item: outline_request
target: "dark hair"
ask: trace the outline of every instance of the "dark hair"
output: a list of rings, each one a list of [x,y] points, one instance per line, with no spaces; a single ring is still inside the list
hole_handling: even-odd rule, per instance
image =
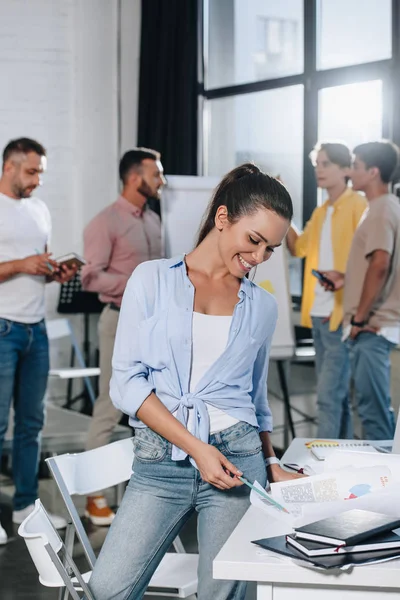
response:
[[[197,246],[202,242],[215,225],[215,217],[219,206],[227,206],[228,218],[231,223],[237,222],[242,217],[253,213],[260,209],[268,209],[290,221],[293,216],[293,207],[291,197],[282,183],[276,179],[260,171],[258,167],[250,163],[246,163],[230,171],[222,180],[216,189],[210,202],[198,235]]]
[[[330,161],[335,164],[342,168],[350,168],[351,166],[352,156],[350,150],[344,143],[336,142],[325,142],[321,143],[318,143],[309,154],[309,158],[315,167],[317,155],[320,151],[324,151],[327,155]]]
[[[44,147],[38,142],[32,139],[28,138],[18,138],[10,141],[4,149],[3,154],[3,168],[6,161],[9,160],[12,155],[16,153],[22,153],[26,154],[30,152],[34,152],[40,156],[46,156],[46,151]]]
[[[341,168],[351,168],[352,156],[349,148],[344,143],[338,142],[324,142],[322,143],[317,143],[309,155],[309,157],[314,167],[316,166],[317,155],[320,151],[324,151],[331,162]],[[348,175],[344,177],[346,184],[349,182],[350,178]]]
[[[122,182],[125,183],[128,175],[133,169],[139,170],[141,165],[142,161],[146,159],[150,159],[155,161],[160,160],[160,153],[154,150],[140,147],[141,148],[135,148],[126,152],[122,157],[119,164],[119,175]]]
[[[383,140],[381,141],[372,142],[361,144],[354,148],[353,154],[360,158],[365,164],[367,169],[374,167],[378,168],[382,182],[387,183],[391,181],[399,162],[399,148],[393,143],[388,140]]]

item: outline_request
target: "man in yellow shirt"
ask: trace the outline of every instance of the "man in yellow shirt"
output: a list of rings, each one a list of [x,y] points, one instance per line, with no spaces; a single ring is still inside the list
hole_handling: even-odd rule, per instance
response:
[[[312,328],[316,357],[318,426],[318,438],[353,438],[353,433],[349,397],[350,372],[348,351],[346,345],[342,343],[343,291],[324,291],[311,271],[345,271],[351,245],[356,228],[367,206],[367,200],[347,186],[351,165],[351,153],[343,143],[324,143],[316,146],[310,156],[315,168],[318,187],[327,190],[328,198],[324,204],[316,208],[302,233],[293,226],[289,229],[287,240],[288,248],[292,255],[306,259],[305,266],[301,315],[301,325]]]

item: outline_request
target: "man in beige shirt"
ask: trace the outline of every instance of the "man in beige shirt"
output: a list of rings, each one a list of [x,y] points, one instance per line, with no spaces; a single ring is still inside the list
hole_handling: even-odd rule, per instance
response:
[[[95,403],[88,434],[87,451],[109,443],[113,429],[121,417],[121,413],[114,407],[109,396],[109,386],[112,370],[112,357],[120,307],[126,284],[134,269],[143,261],[162,258],[161,227],[160,218],[154,211],[145,208],[148,198],[158,198],[165,181],[159,153],[152,150],[139,148],[128,151],[120,161],[119,172],[123,187],[120,197],[112,204],[99,213],[87,226],[84,232],[84,251],[87,264],[82,270],[82,281],[84,289],[99,293],[100,300],[106,304],[99,321],[100,376],[99,395]],[[103,495],[88,498],[86,514],[95,525],[110,525],[114,516]]]
[[[343,324],[344,336],[350,352],[350,359],[358,412],[362,422],[366,439],[393,439],[395,424],[390,395],[390,352],[400,341],[400,205],[397,197],[389,193],[389,185],[398,164],[399,150],[394,144],[384,141],[362,144],[354,149],[354,159],[351,178],[355,189],[365,192],[369,206],[354,236],[345,275],[332,271],[325,272],[338,290],[344,283],[344,319]]]

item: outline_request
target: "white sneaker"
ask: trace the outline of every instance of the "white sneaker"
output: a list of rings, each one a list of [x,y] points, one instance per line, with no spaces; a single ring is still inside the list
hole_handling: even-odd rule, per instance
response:
[[[4,545],[7,543],[8,539],[7,533],[6,532],[0,523],[0,545]]]
[[[20,525],[33,511],[36,505],[32,504],[25,508],[17,511],[13,511],[12,519],[13,523]],[[64,529],[67,525],[67,521],[63,517],[49,513],[47,513],[53,525],[56,529]]]

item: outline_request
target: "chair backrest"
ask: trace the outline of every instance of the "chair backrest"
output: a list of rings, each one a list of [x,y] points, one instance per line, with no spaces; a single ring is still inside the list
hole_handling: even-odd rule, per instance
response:
[[[118,484],[127,481],[132,474],[133,454],[132,438],[128,438],[88,451],[77,454],[66,454],[45,459],[48,465],[52,475],[60,491],[75,530],[81,543],[89,564],[93,568],[96,561],[95,555],[74,503],[71,497],[73,495],[87,495]]]
[[[58,570],[47,549],[48,544],[51,548],[56,556],[63,547],[63,542],[51,522],[44,508],[39,499],[35,503],[35,507],[31,514],[27,517],[19,527],[18,533],[25,541],[28,550],[34,563],[39,575],[39,579],[42,584],[49,587],[60,587],[64,586],[64,582]]]
[[[35,508],[19,527],[18,533],[25,541],[28,550],[38,572],[41,584],[47,587],[67,587],[69,593],[74,600],[79,600],[77,589],[82,590],[88,600],[93,600],[91,593],[81,574],[66,549],[57,531],[51,522],[47,513],[40,500],[36,499]],[[76,589],[71,578],[75,576],[78,587]],[[58,555],[62,552],[64,563]]]
[[[133,438],[127,438],[89,451],[73,454],[66,454],[52,457],[46,460],[53,474],[52,466],[56,464],[61,477],[69,495],[88,495],[99,490],[114,486],[122,482],[129,480],[132,473],[133,455]]]

